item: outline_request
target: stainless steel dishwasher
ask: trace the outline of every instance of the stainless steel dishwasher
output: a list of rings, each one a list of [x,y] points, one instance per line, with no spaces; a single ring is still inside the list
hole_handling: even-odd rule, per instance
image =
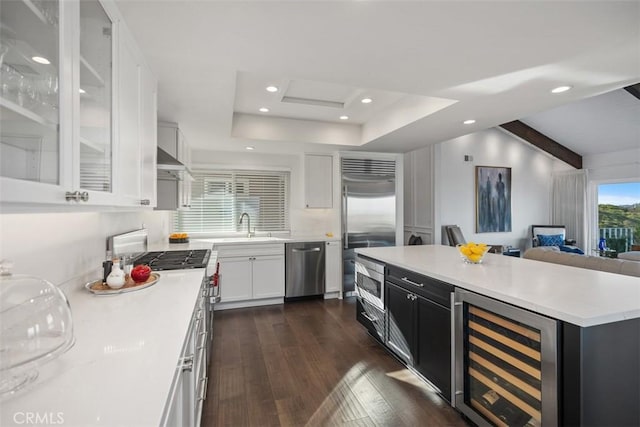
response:
[[[325,242],[299,242],[285,244],[285,264],[286,268],[285,281],[285,301],[291,301],[303,297],[323,295],[325,291]]]

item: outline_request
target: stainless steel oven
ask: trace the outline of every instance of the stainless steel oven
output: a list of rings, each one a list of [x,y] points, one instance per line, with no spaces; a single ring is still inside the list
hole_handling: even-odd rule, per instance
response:
[[[378,309],[384,311],[384,273],[385,265],[374,260],[358,255],[355,264],[355,279],[356,291],[359,297],[370,304],[374,306]]]

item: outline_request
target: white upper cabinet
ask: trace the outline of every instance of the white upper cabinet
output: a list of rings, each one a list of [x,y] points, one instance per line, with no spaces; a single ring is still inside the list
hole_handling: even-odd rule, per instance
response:
[[[331,155],[305,154],[305,208],[333,208],[333,195],[332,191],[333,183],[333,158]]]
[[[136,59],[126,58],[127,44],[135,47],[113,1],[86,0],[46,1],[17,0],[3,3],[0,9],[0,70],[1,76],[0,99],[0,201],[5,206],[65,205],[74,206],[140,206],[142,197],[154,202],[144,181],[148,179],[155,187],[155,144],[155,121],[151,133],[143,131],[145,124],[155,120],[155,80],[136,47],[129,52]],[[146,155],[152,141],[152,160]],[[154,174],[154,180],[149,179],[148,174]],[[135,68],[134,77],[128,74]]]
[[[118,65],[119,75],[117,116],[118,120],[118,149],[116,153],[118,194],[120,198],[120,203],[129,206],[155,206],[156,157],[157,143],[155,138],[157,122],[156,107],[156,83],[128,29],[120,23],[118,50]]]
[[[161,166],[158,174],[157,187],[158,189],[157,210],[188,210],[191,206],[191,185],[193,179],[190,172],[191,160],[191,151],[183,134],[176,123],[160,122],[157,129],[158,135],[157,143],[159,148],[163,150],[172,157],[179,161],[184,167],[180,170],[170,167],[167,169]]]
[[[404,222],[405,242],[411,234],[421,237],[424,244],[428,244],[434,242],[434,218],[435,214],[434,207],[434,148],[430,146],[404,154]]]
[[[140,137],[141,141],[142,159],[142,167],[140,203],[143,206],[150,206],[155,207],[157,204],[157,92],[157,84],[155,78],[152,74],[150,69],[147,67],[142,69],[141,96],[141,133]]]

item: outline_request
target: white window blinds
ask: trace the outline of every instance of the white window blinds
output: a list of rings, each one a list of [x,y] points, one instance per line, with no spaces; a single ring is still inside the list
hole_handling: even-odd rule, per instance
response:
[[[174,230],[192,233],[235,232],[246,231],[247,224],[237,225],[242,212],[250,214],[252,231],[289,231],[289,209],[288,205],[289,183],[289,172],[253,171],[220,171],[200,170],[194,172],[194,182],[192,182],[192,198],[190,210],[176,212],[174,216]]]

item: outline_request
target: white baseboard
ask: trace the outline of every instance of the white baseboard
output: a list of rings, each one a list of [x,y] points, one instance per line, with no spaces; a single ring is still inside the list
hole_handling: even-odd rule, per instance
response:
[[[214,304],[214,311],[230,309],[251,307],[271,305],[282,304],[284,303],[284,297],[278,297],[276,298],[271,298],[255,300],[238,301],[228,302],[222,302]]]

